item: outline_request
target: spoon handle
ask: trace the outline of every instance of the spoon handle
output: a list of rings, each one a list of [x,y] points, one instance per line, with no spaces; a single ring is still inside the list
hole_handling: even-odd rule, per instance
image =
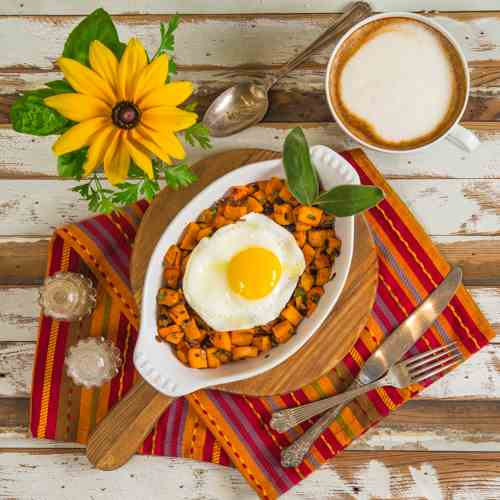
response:
[[[304,50],[278,69],[277,73],[267,82],[267,89],[271,88],[274,84],[302,63],[315,52],[341,36],[353,26],[373,13],[369,3],[359,1],[353,3],[330,27]]]

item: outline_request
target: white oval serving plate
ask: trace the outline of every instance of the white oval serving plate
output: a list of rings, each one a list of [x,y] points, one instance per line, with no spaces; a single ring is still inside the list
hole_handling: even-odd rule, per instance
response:
[[[287,342],[277,346],[267,353],[254,358],[227,364],[215,369],[198,370],[187,367],[178,360],[169,344],[157,341],[157,304],[156,299],[158,291],[162,284],[163,258],[169,246],[177,242],[179,237],[186,225],[194,220],[202,210],[209,207],[226,193],[232,186],[245,184],[274,177],[285,178],[282,160],[270,160],[241,167],[223,176],[211,184],[191,200],[176,216],[170,223],[157,244],[149,262],[144,284],[139,335],[134,354],[134,363],[141,376],[151,385],[159,391],[169,396],[180,396],[205,387],[223,384],[256,376],[276,366],[293,354],[316,332],[333,308],[344,286],[351,264],[354,242],[354,217],[336,218],[336,232],[342,243],[342,250],[334,265],[335,278],[325,285],[325,292],[312,316],[303,320],[300,324],[295,335]],[[360,184],[359,176],[345,159],[329,148],[319,145],[311,148],[311,158],[318,172],[321,183],[324,189],[328,190],[337,185],[344,184]]]

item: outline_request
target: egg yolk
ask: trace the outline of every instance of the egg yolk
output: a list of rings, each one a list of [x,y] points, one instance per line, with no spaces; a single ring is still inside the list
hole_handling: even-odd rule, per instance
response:
[[[227,276],[230,288],[236,293],[247,299],[256,300],[264,297],[270,293],[279,281],[282,271],[280,262],[274,253],[264,248],[258,247],[249,247],[234,255],[230,261],[227,270]]]

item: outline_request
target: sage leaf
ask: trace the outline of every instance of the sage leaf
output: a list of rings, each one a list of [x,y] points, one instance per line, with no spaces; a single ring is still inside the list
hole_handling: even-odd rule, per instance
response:
[[[84,171],[83,166],[87,158],[88,147],[85,147],[78,150],[64,154],[58,157],[57,163],[58,169],[58,175],[61,177],[67,177],[79,180],[83,177]]]
[[[323,193],[315,200],[314,205],[318,205],[327,212],[340,217],[350,216],[364,211],[378,204],[384,198],[384,194],[382,190],[375,186],[349,185],[341,185],[335,187],[328,191]]]
[[[10,110],[10,120],[14,129],[18,132],[39,136],[45,136],[53,134],[61,134],[74,123],[64,117],[55,110],[44,105],[44,98],[54,95],[55,93],[52,89],[48,88],[26,92],[15,101]]]
[[[311,161],[308,143],[301,128],[295,127],[287,136],[284,143],[283,162],[286,175],[288,188],[298,201],[306,205],[312,205],[319,192],[319,185],[316,171]]]
[[[106,46],[120,59],[125,47],[119,40],[116,28],[109,14],[104,9],[99,8],[83,19],[73,30],[68,37],[65,44],[62,56],[74,59],[83,64],[89,67],[89,51],[90,43],[94,40],[98,40]]]

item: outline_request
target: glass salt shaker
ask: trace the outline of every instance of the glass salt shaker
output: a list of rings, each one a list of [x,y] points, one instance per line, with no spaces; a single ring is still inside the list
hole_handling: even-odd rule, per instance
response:
[[[83,386],[87,388],[98,387],[112,379],[118,372],[122,362],[119,350],[110,342],[101,337],[90,337],[81,340],[74,346],[70,347],[66,356],[65,363],[68,376],[72,379],[75,384]]]
[[[91,280],[81,274],[69,272],[58,272],[53,275],[45,279],[44,284],[40,289],[39,296],[39,303],[42,308],[44,314],[57,320],[74,321],[80,320],[92,312],[96,303],[96,292]]]

